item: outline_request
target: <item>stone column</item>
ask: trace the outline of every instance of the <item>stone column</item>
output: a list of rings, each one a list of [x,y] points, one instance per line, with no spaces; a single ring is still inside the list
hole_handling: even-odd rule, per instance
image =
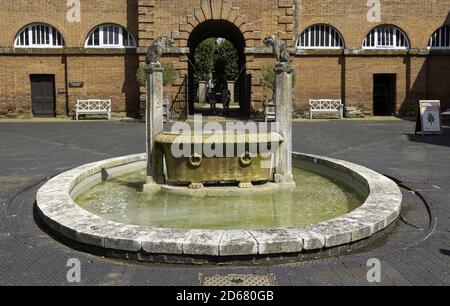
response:
[[[228,89],[231,93],[230,101],[231,103],[235,103],[235,82],[233,81],[228,81],[227,83],[227,87]]]
[[[159,185],[164,183],[163,157],[160,151],[155,149],[155,136],[163,131],[164,110],[163,107],[163,68],[159,63],[155,63],[148,66],[147,71],[146,90],[147,90],[146,101],[146,127],[147,149],[148,158],[147,175],[147,184],[144,189],[146,190],[157,189]]]
[[[293,101],[292,74],[293,70],[288,63],[279,63],[275,66],[276,80],[275,100],[276,104],[276,121],[279,125],[280,134],[284,137],[284,141],[280,146],[278,156],[278,162],[276,170],[275,179],[276,183],[296,186],[293,179],[292,166],[292,117]]]

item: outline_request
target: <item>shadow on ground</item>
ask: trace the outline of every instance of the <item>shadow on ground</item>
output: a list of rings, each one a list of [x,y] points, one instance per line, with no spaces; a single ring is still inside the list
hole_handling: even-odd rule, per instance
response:
[[[443,127],[443,136],[437,135],[427,135],[425,136],[421,135],[409,134],[405,134],[408,138],[410,141],[429,144],[443,146],[450,147],[450,127]]]
[[[442,254],[448,256],[450,256],[450,250],[441,249],[440,252]]]

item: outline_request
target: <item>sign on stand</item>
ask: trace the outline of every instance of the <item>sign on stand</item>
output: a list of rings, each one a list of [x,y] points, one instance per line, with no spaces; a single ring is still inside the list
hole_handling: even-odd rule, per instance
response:
[[[440,100],[421,100],[420,102],[418,118],[417,119],[416,134],[429,135],[433,135],[437,134],[442,135],[441,112]]]

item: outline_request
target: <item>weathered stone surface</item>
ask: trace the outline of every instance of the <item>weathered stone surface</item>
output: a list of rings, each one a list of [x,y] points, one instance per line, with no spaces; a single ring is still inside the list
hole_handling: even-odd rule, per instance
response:
[[[197,230],[193,230],[188,233],[186,238],[183,243],[183,254],[188,255],[219,256],[219,247],[221,238],[224,232],[222,231],[211,231]]]
[[[352,219],[368,225],[371,227],[372,234],[374,234],[378,232],[387,227],[387,223],[385,219],[384,218],[380,218],[380,215],[375,212],[371,212],[367,210],[356,210],[345,216],[347,217],[344,218]]]
[[[168,254],[183,255],[183,244],[187,237],[190,231],[175,230],[171,229],[152,229],[148,234],[140,238],[142,242],[142,248],[145,252],[153,254]]]
[[[81,243],[90,245],[104,248],[104,243],[105,233],[101,231],[98,227],[102,225],[101,219],[96,219],[88,218],[84,217],[75,222],[72,226],[65,226],[70,230],[76,230],[76,236],[75,240]],[[103,223],[107,225],[107,222]],[[63,233],[66,235],[68,233]]]
[[[272,230],[254,230],[249,233],[255,238],[258,243],[258,253],[262,255],[273,254],[291,253],[300,252],[303,250],[303,240],[299,237],[288,232],[288,231],[281,229],[276,229]]]
[[[290,234],[297,236],[301,239],[303,240],[303,249],[306,250],[317,250],[322,249],[325,245],[325,238],[323,235],[308,231],[304,229],[298,228],[289,228],[285,230]]]
[[[92,222],[96,222],[100,223],[101,219],[93,215],[90,215],[76,206],[75,206],[70,209],[65,209],[46,216],[54,222],[48,223],[49,225],[53,224],[52,228],[60,233],[65,236],[75,241],[79,241],[78,238],[78,233],[86,228]],[[100,246],[100,244],[98,241],[93,245]]]
[[[373,213],[379,216],[380,220],[384,220],[386,224],[386,228],[388,226],[398,218],[400,214],[400,210],[394,209],[385,209],[382,207],[375,205],[366,205],[358,209],[358,213],[360,211]]]
[[[220,256],[229,256],[250,255],[254,255],[258,254],[258,244],[251,234],[245,231],[235,230],[237,231],[225,231],[222,236],[220,243],[219,252]]]
[[[340,228],[334,226],[331,221],[327,221],[316,225],[311,225],[306,227],[306,231],[307,230],[325,237],[325,247],[332,247],[347,244],[352,242],[352,231],[348,229]]]
[[[371,225],[363,223],[358,220],[353,219],[345,217],[344,217],[333,220],[329,222],[336,228],[344,229],[350,231],[352,235],[351,242],[353,242],[361,240],[370,237],[372,234],[372,229]]]
[[[110,227],[106,227],[101,229],[105,236],[104,241],[105,248],[110,249],[126,251],[139,252],[142,248],[142,241],[139,239],[148,232],[148,228],[144,227],[135,226],[129,225],[125,225],[115,223],[111,223]]]
[[[146,116],[145,114],[146,124],[147,152],[147,156],[153,156],[153,158],[148,160],[147,174],[148,178],[148,184],[153,185],[160,182],[159,181],[163,175],[163,156],[160,154],[154,156],[155,136],[163,131],[164,129],[163,86],[163,67],[158,63],[151,63],[147,70],[146,86],[147,90],[146,109]]]
[[[276,112],[276,120],[280,126],[280,132],[285,141],[281,143],[279,150],[279,160],[275,176],[275,181],[280,184],[294,184],[292,168],[292,116],[293,110],[292,105],[293,101],[292,90],[292,80],[293,82],[292,69],[288,63],[279,63],[275,66],[276,82],[275,90]]]
[[[402,196],[400,189],[398,193],[371,193],[369,197],[364,204],[366,206],[375,206],[388,210],[398,210],[401,208]]]

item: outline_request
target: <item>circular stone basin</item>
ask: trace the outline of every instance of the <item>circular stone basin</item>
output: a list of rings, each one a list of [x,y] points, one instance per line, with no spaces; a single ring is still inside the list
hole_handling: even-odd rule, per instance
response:
[[[121,157],[86,165],[62,174],[50,180],[38,192],[36,201],[38,215],[49,228],[72,241],[102,249],[115,256],[122,252],[128,257],[150,261],[161,254],[166,262],[168,257],[195,258],[199,256],[209,258],[270,257],[285,254],[297,256],[302,253],[330,253],[330,248],[345,252],[346,246],[357,245],[385,230],[396,221],[400,214],[402,195],[397,185],[391,180],[367,168],[347,162],[319,156],[294,153],[293,158],[296,169],[297,190],[253,190],[248,194],[233,195],[232,189],[229,196],[182,196],[163,191],[156,194],[145,194],[140,192],[144,180],[142,170],[146,165],[146,154]]]
[[[340,183],[300,168],[294,168],[295,189],[272,189],[265,192],[265,186],[261,186],[261,191],[241,189],[230,187],[223,187],[230,192],[224,191],[214,196],[216,189],[212,187],[210,194],[208,188],[197,192],[201,195],[196,196],[196,190],[189,195],[177,194],[164,189],[158,192],[142,192],[146,179],[146,169],[131,174],[114,178],[99,184],[77,197],[75,201],[82,208],[102,218],[121,223],[145,226],[180,229],[204,229],[221,230],[244,229],[268,229],[280,227],[286,227],[305,226],[336,218],[346,214],[362,205],[366,195]]]

